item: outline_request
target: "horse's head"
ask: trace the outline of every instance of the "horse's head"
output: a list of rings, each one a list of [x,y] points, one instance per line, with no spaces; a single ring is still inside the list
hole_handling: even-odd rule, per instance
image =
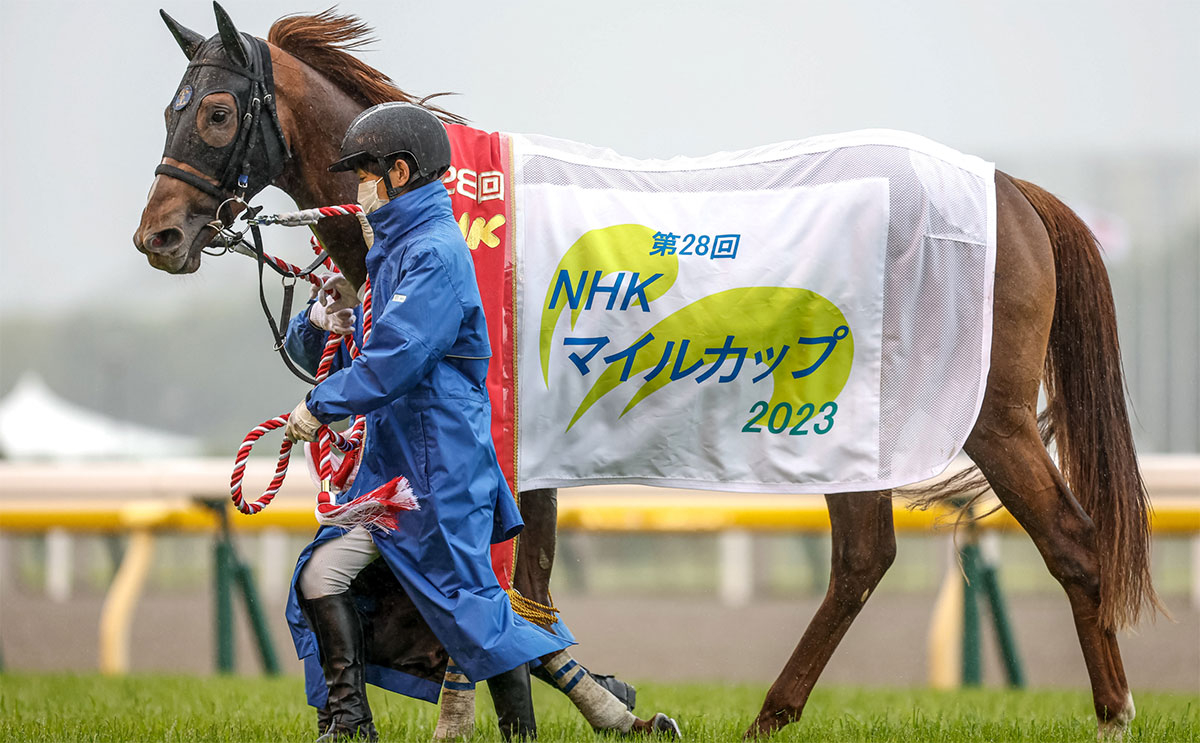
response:
[[[221,220],[228,225],[249,199],[283,172],[289,153],[276,110],[274,84],[270,52],[266,42],[239,32],[223,9],[214,2],[218,34],[206,40],[160,11],[165,22],[190,62],[165,114],[167,135],[163,155],[133,242],[154,268],[174,273],[191,273],[199,268],[202,249],[213,240]]]

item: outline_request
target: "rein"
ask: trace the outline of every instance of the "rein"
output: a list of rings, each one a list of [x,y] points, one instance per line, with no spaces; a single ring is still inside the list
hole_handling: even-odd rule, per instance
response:
[[[280,330],[281,323],[286,329],[295,281],[302,278],[319,288],[323,282],[312,273],[322,266],[336,272],[336,268],[314,235],[311,242],[318,258],[305,269],[264,253],[259,227],[262,223],[295,226],[313,225],[322,217],[363,214],[360,206],[353,204],[319,208],[261,217],[246,211],[253,242],[247,245],[244,235],[224,228],[220,230],[224,249],[255,257],[259,267],[260,299],[276,340],[276,348],[293,372],[315,385],[328,377],[339,348],[345,345],[352,359],[359,357],[360,350],[353,337],[329,333],[315,377],[309,377],[296,367],[282,347],[286,333]],[[346,504],[337,505],[333,493],[343,491],[353,483],[361,457],[365,435],[365,416],[355,416],[347,434],[338,433],[324,424],[318,429],[316,442],[307,448],[307,455],[312,458],[320,486],[315,513],[319,523],[350,528],[361,525],[373,528],[394,529],[396,512],[418,508],[407,479],[400,477]],[[231,498],[240,513],[251,515],[258,513],[272,501],[284,482],[289,465],[293,442],[286,439],[281,443],[274,476],[264,493],[255,501],[246,501],[242,491],[246,463],[255,443],[265,434],[286,425],[290,413],[266,420],[247,434],[237,452],[231,479]],[[264,266],[268,266],[284,277],[285,297],[280,324],[275,322],[267,306],[262,281]],[[370,283],[367,278],[362,303],[363,344],[367,343],[372,327],[372,299]]]
[[[323,207],[278,215],[257,216],[262,207],[254,208],[249,207],[242,213],[249,226],[240,232],[224,226],[219,216],[224,204],[233,201],[241,203],[240,199],[230,199],[220,205],[214,218],[207,226],[216,231],[215,239],[220,241],[220,245],[209,245],[221,251],[213,253],[206,250],[206,254],[217,256],[231,251],[255,259],[258,267],[259,299],[274,341],[273,350],[277,351],[286,367],[298,378],[309,384],[315,385],[320,381],[299,368],[287,353],[284,344],[286,336],[286,325],[291,315],[296,280],[305,279],[319,288],[322,282],[312,273],[322,266],[332,271],[338,270],[314,234],[310,244],[318,257],[306,267],[301,268],[265,253],[259,226],[265,224],[281,224],[287,226],[313,225],[322,217],[359,214],[362,208],[357,205]],[[282,278],[283,298],[278,322],[267,303],[264,281],[264,270],[267,266]],[[248,231],[251,239],[245,238]]]

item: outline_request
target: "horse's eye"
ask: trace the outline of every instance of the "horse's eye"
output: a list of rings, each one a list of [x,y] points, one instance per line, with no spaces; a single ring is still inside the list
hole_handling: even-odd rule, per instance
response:
[[[220,124],[225,122],[227,118],[227,112],[222,110],[216,110],[211,114],[210,119],[212,123],[216,124]]]

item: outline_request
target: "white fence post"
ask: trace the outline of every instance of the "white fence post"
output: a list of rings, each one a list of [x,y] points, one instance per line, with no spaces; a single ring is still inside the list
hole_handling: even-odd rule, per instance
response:
[[[754,584],[753,577],[753,537],[749,531],[738,529],[732,529],[719,533],[719,584],[718,589],[721,602],[726,606],[739,607],[749,604],[753,594]]]
[[[73,542],[70,533],[60,527],[47,530],[45,537],[45,586],[47,597],[56,602],[61,603],[69,599],[71,595],[73,566],[72,553]]]
[[[265,529],[260,536],[260,558],[258,574],[259,595],[269,602],[284,601],[287,597],[291,574],[287,551],[287,535],[282,529]]]
[[[1191,540],[1192,561],[1191,570],[1191,598],[1193,607],[1200,610],[1200,535],[1194,535]]]

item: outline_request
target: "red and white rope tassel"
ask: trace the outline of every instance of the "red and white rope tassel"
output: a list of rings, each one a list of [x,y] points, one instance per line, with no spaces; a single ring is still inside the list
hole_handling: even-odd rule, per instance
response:
[[[352,485],[359,466],[365,430],[365,417],[357,415],[345,435],[323,425],[318,429],[317,441],[308,443],[305,450],[309,470],[321,490],[317,496],[316,519],[320,524],[351,528],[362,526],[372,529],[392,530],[397,527],[396,517],[401,511],[416,510],[419,506],[407,478],[399,477],[345,504],[337,504],[333,493],[345,491]],[[243,514],[257,514],[271,502],[284,482],[294,442],[285,439],[281,444],[274,476],[264,493],[256,501],[246,502],[242,492],[245,464],[256,441],[268,432],[285,426],[290,413],[263,422],[248,433],[238,450],[231,478],[231,497],[237,509]],[[311,209],[259,218],[261,223],[294,226],[315,224],[321,217],[362,213],[361,207],[356,204]],[[323,381],[329,374],[340,345],[344,344],[353,359],[361,352],[352,335],[345,336],[329,333],[316,374],[317,381]],[[372,325],[371,292],[368,278],[365,285],[362,306],[364,344],[370,335]],[[268,260],[293,275],[300,275],[303,269],[268,255]],[[314,252],[320,253],[322,248],[314,235],[311,242]],[[310,274],[306,278],[319,288],[322,280]],[[325,259],[326,268],[337,271],[331,260]]]

